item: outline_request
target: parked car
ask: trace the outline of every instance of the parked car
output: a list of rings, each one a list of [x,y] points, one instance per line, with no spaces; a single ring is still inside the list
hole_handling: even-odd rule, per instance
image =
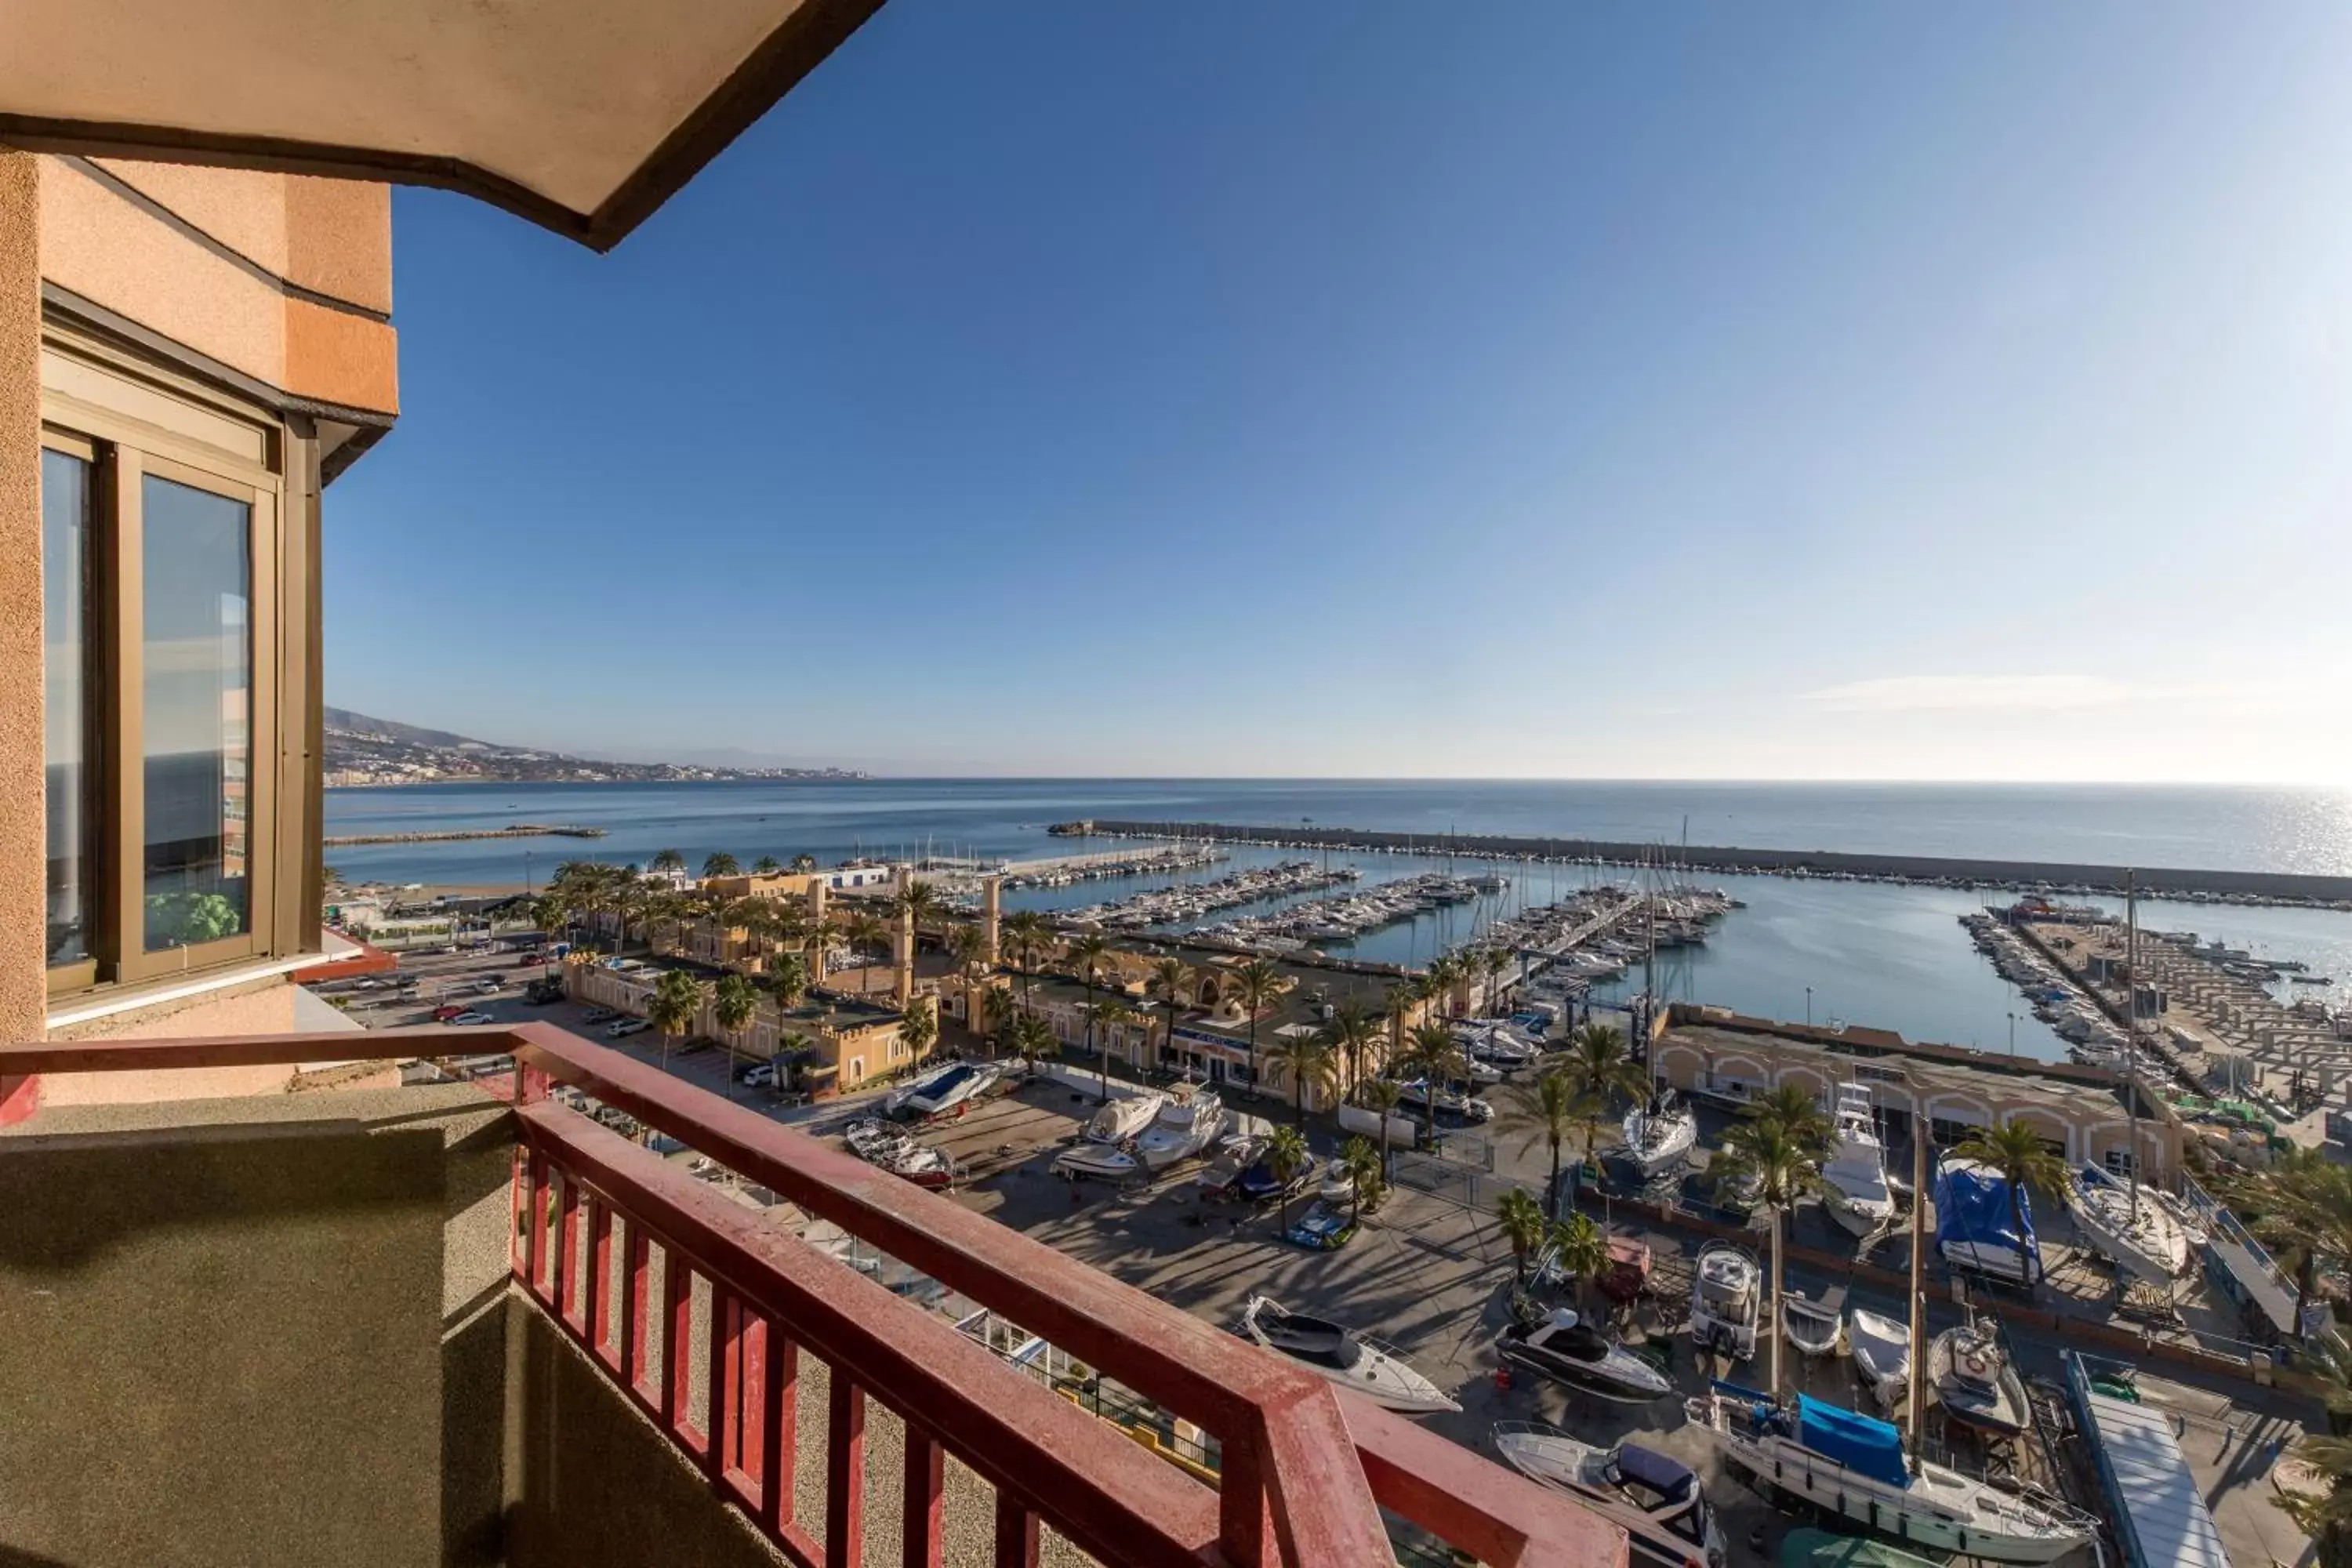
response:
[[[696,1035],[688,1037],[678,1054],[688,1055],[714,1047],[719,1043],[712,1037],[706,1035]]]
[[[618,1010],[606,1006],[596,1006],[589,1010],[583,1016],[583,1023],[592,1026],[607,1023],[622,1016]]]
[[[740,1069],[736,1075],[737,1081],[743,1086],[755,1088],[774,1086],[777,1080],[776,1068],[772,1063],[755,1063]]]
[[[562,1000],[564,995],[563,984],[559,978],[549,976],[532,981],[526,989],[524,999],[530,1005],[546,1005]]]
[[[463,1006],[452,1005],[446,1005],[434,1008],[430,1016],[433,1021],[446,1023],[451,1021],[468,1010]]]
[[[472,1010],[465,1010],[444,1021],[452,1026],[471,1026],[487,1025],[494,1021],[488,1014]]]
[[[604,1033],[608,1038],[623,1038],[646,1030],[650,1026],[647,1021],[640,1018],[625,1018],[606,1026]]]
[[[503,983],[493,977],[487,976],[475,982],[473,988],[478,993],[484,994],[495,994],[503,989]]]
[[[1292,1226],[1285,1237],[1291,1244],[1315,1250],[1330,1250],[1345,1245],[1356,1233],[1357,1224],[1350,1212],[1318,1200],[1298,1222]]]

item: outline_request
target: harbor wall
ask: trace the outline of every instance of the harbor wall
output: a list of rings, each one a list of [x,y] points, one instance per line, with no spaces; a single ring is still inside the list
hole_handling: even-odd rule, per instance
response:
[[[1377,830],[1095,819],[1055,827],[1056,834],[1263,844],[1302,848],[1366,849],[1480,858],[1537,857],[1633,865],[1655,860],[1658,845],[1560,837],[1465,834],[1442,837]],[[1962,881],[1998,886],[2037,883],[2076,884],[2121,892],[2128,868],[2111,865],[1697,846],[1674,848],[1674,860],[1695,870]],[[2352,901],[2352,876],[2170,868],[2128,868],[2141,894],[2245,895],[2266,899],[2329,903]]]

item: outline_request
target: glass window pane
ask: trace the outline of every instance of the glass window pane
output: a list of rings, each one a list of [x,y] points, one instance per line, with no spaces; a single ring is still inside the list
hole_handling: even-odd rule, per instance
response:
[[[44,448],[41,457],[42,537],[47,847],[47,952],[50,965],[78,963],[89,957],[94,892],[95,755],[90,735],[89,550],[90,465],[78,457]]]
[[[143,588],[143,744],[145,795],[145,948],[151,952],[220,940],[248,930],[248,789],[253,698],[249,505],[149,474],[142,480]]]

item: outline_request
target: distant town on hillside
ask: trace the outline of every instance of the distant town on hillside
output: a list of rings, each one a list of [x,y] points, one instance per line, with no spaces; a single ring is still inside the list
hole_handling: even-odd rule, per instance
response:
[[[630,763],[585,759],[545,750],[509,746],[328,707],[324,709],[324,783],[330,786],[360,786],[441,782],[651,782],[751,779],[854,780],[868,776],[859,771],[834,768],[711,766],[679,763]]]

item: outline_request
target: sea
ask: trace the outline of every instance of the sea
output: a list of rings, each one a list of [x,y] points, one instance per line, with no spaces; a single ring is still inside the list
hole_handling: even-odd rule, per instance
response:
[[[671,847],[697,865],[714,850],[753,858],[951,856],[1024,859],[1114,847],[1048,836],[1049,824],[1095,818],[1381,829],[1444,838],[1449,833],[1553,835],[1678,845],[1935,855],[2164,867],[2352,874],[2352,792],[2266,787],[1737,783],[944,779],[547,784],[450,784],[328,790],[327,835],[411,833],[550,823],[604,828],[604,837],[477,840],[333,847],[327,858],[346,878],[439,888],[538,886],[566,858],[641,863]],[[1964,890],[1693,872],[1690,879],[1741,900],[1705,946],[1662,953],[1652,982],[1660,994],[1786,1020],[1837,1021],[1895,1030],[1911,1038],[2057,1060],[2064,1047],[1975,950],[1958,921],[1982,900]],[[1370,961],[1422,964],[1493,920],[1627,871],[1503,865],[1433,855],[1333,854],[1376,882],[1430,869],[1498,869],[1511,879],[1507,891],[1363,937],[1345,952]],[[2139,907],[2145,929],[2193,931],[2263,955],[2300,962],[2328,985],[2281,984],[2279,994],[2352,1002],[2352,915],[2317,910],[2148,901]],[[1100,880],[1008,895],[1012,907],[1071,908],[1168,884],[1164,877]],[[1234,847],[1225,861],[1185,875],[1201,880],[1303,853]],[[1643,983],[1638,969],[1601,998]]]

